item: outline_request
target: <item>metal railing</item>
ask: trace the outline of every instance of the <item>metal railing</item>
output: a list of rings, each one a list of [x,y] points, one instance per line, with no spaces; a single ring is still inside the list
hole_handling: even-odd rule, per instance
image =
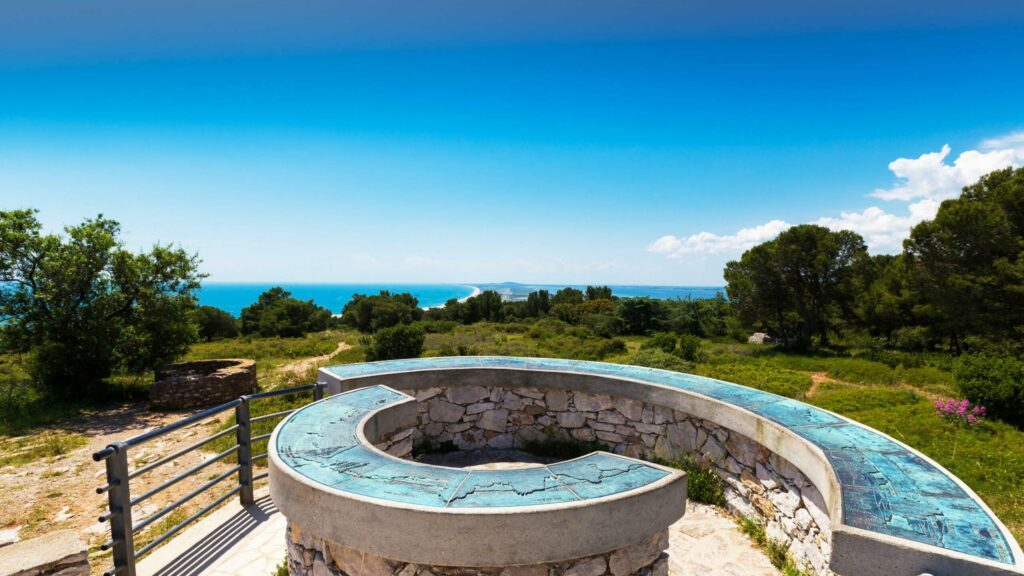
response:
[[[243,507],[254,503],[254,483],[267,477],[266,473],[253,476],[253,462],[267,457],[267,453],[252,455],[253,443],[269,438],[270,434],[252,436],[252,423],[285,417],[295,409],[253,417],[249,416],[251,403],[255,400],[312,391],[314,401],[322,399],[326,384],[317,383],[307,385],[247,395],[203,411],[169,425],[144,433],[122,442],[116,442],[93,454],[94,461],[106,461],[106,485],[97,489],[97,494],[108,494],[108,512],[99,517],[99,522],[110,522],[111,538],[101,546],[102,550],[112,549],[113,567],[105,572],[105,576],[135,576],[136,560],[237,493]],[[127,454],[130,449],[170,433],[187,427],[232,409],[235,413],[235,424],[185,448],[130,471]],[[133,498],[130,484],[132,480],[231,433],[235,434],[237,444]],[[152,513],[137,523],[133,522],[132,509],[153,496],[233,454],[237,454],[236,465],[219,474],[162,509]],[[139,549],[135,550],[134,535],[199,495],[235,475],[237,480],[233,487],[182,521],[171,527]]]

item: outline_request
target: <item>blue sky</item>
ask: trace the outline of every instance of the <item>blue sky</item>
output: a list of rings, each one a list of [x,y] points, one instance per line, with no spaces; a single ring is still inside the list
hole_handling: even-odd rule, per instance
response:
[[[36,207],[51,230],[101,212],[120,221],[131,248],[172,241],[199,253],[213,281],[412,282],[522,281],[539,283],[720,284],[722,264],[792,223],[813,222],[860,231],[875,251],[895,251],[910,225],[932,215],[939,202],[990,169],[1024,163],[1024,5],[1012,2],[845,3],[796,2],[719,7],[702,2],[512,2],[307,2],[282,13],[279,2],[230,0],[211,8],[194,1],[139,3],[105,0],[88,5],[69,1],[18,4],[0,24],[0,208]]]

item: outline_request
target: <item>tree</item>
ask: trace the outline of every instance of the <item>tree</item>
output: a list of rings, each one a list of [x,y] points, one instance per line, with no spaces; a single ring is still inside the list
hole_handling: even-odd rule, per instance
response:
[[[237,336],[239,332],[238,321],[228,312],[212,306],[199,306],[195,311],[195,319],[198,326],[199,337],[205,341],[209,341],[224,338],[231,338]]]
[[[421,356],[425,338],[424,330],[418,325],[410,325],[400,324],[395,326],[378,330],[374,336],[372,346],[368,352],[367,359],[371,361],[412,358]]]
[[[904,244],[904,255],[913,287],[920,293],[922,304],[920,311],[934,327],[949,337],[951,346],[957,353],[963,349],[965,336],[980,336],[1018,341],[1024,333],[1024,253],[1024,168],[1008,169],[985,175],[978,183],[965,187],[960,198],[943,201],[934,219],[917,224]]]
[[[570,287],[559,289],[551,299],[551,306],[562,304],[575,305],[580,304],[584,301],[584,293],[578,289]]]
[[[181,357],[199,336],[192,315],[201,278],[197,257],[170,246],[156,245],[149,252],[133,253],[125,249],[119,239],[120,224],[101,215],[65,229],[65,235],[44,234],[35,210],[0,211],[0,328],[5,349],[31,353],[33,379],[56,396],[81,399],[89,395],[101,381],[119,369],[134,371],[150,370]]]
[[[370,332],[400,324],[407,324],[422,318],[424,313],[415,297],[409,293],[392,294],[387,291],[382,291],[377,295],[370,295],[357,294],[344,306],[341,321],[363,332]],[[449,303],[459,304],[452,299]]]
[[[739,312],[749,323],[764,326],[787,343],[794,342],[803,348],[809,345],[815,335],[822,346],[827,346],[829,333],[843,321],[854,317],[852,307],[855,294],[855,281],[868,259],[866,247],[862,238],[852,231],[833,231],[818,225],[799,225],[784,231],[775,239],[754,247],[743,254],[740,260],[728,262],[725,272],[729,297]]]
[[[664,323],[665,310],[660,301],[645,297],[620,299],[616,313],[622,321],[623,333],[642,335],[661,328]]]
[[[613,298],[611,289],[607,286],[587,286],[585,294],[587,300],[610,300]]]
[[[330,311],[315,304],[313,300],[303,301],[292,297],[290,292],[280,287],[274,287],[261,294],[255,303],[243,309],[241,315],[241,330],[243,334],[257,334],[263,337],[300,337],[307,333],[325,330],[330,326],[332,317]]]
[[[551,305],[549,292],[546,290],[540,290],[529,293],[526,302],[526,312],[529,317],[540,317],[546,315],[550,309]]]

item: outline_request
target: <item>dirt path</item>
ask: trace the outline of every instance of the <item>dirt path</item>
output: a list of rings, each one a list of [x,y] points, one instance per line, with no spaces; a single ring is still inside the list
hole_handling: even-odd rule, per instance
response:
[[[42,459],[26,465],[0,467],[0,527],[9,538],[27,539],[56,529],[75,529],[92,548],[108,539],[108,524],[98,522],[97,517],[106,511],[106,496],[97,494],[96,488],[105,484],[105,464],[92,461],[92,453],[110,444],[177,421],[195,412],[150,412],[144,403],[136,403],[91,413],[56,429],[57,433],[81,434],[88,442],[82,447],[58,457]],[[129,452],[129,468],[135,469],[194,443],[216,430],[229,415],[225,413],[150,442]],[[136,520],[157,511],[231,466],[218,461],[196,475],[185,479],[135,507],[132,512]],[[211,455],[207,452],[194,451],[132,481],[133,497],[204,461]],[[216,493],[200,495],[192,501],[197,506],[216,497]],[[96,563],[105,567],[105,561],[98,558]]]
[[[134,403],[93,412],[48,431],[60,434],[77,434],[85,437],[86,445],[58,457],[41,459],[26,465],[0,467],[0,546],[5,541],[30,538],[52,530],[69,528],[76,530],[92,548],[108,539],[108,525],[97,521],[98,516],[106,511],[106,496],[96,494],[96,488],[105,484],[105,464],[92,461],[91,454],[110,444],[180,420],[198,411],[150,412],[145,403]],[[129,451],[129,469],[135,469],[196,443],[218,430],[231,415],[231,410],[155,440]],[[141,503],[132,510],[135,522],[157,511],[233,466],[233,457],[228,456]],[[196,450],[131,481],[132,495],[136,496],[207,460],[214,454],[203,450]],[[339,342],[335,350],[328,354],[295,360],[277,368],[278,374],[302,376],[311,369],[326,363],[336,354],[351,348],[350,344]],[[189,509],[194,510],[217,497],[223,490],[214,488],[189,502]],[[106,566],[106,561],[96,558],[93,565]],[[232,478],[223,481],[224,490],[232,485]],[[5,449],[0,443],[0,456]]]
[[[836,380],[828,376],[826,372],[812,372],[810,375],[812,380],[812,384],[805,394],[805,398],[811,398],[815,396],[819,389],[821,383],[834,383]]]
[[[304,375],[311,369],[326,363],[335,355],[352,348],[353,346],[343,341],[339,342],[335,350],[329,353],[318,356],[300,359],[283,365],[277,368],[278,373],[289,374],[300,377]]]

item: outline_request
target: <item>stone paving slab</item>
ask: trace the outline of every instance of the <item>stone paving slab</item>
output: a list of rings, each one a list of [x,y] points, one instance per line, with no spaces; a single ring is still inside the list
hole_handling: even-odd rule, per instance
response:
[[[137,576],[272,576],[276,567],[286,556],[285,530],[286,520],[273,504],[266,488],[256,491],[256,504],[244,509],[237,501],[216,511],[187,529],[145,558],[137,566]]]
[[[285,535],[286,518],[274,507],[265,489],[257,493],[257,503],[245,511],[237,502],[221,509],[189,528],[141,561],[137,568],[137,576],[271,576],[286,554]],[[670,527],[669,568],[670,576],[780,576],[763,553],[738,531],[732,518],[720,510],[692,502],[687,503],[687,515]]]

